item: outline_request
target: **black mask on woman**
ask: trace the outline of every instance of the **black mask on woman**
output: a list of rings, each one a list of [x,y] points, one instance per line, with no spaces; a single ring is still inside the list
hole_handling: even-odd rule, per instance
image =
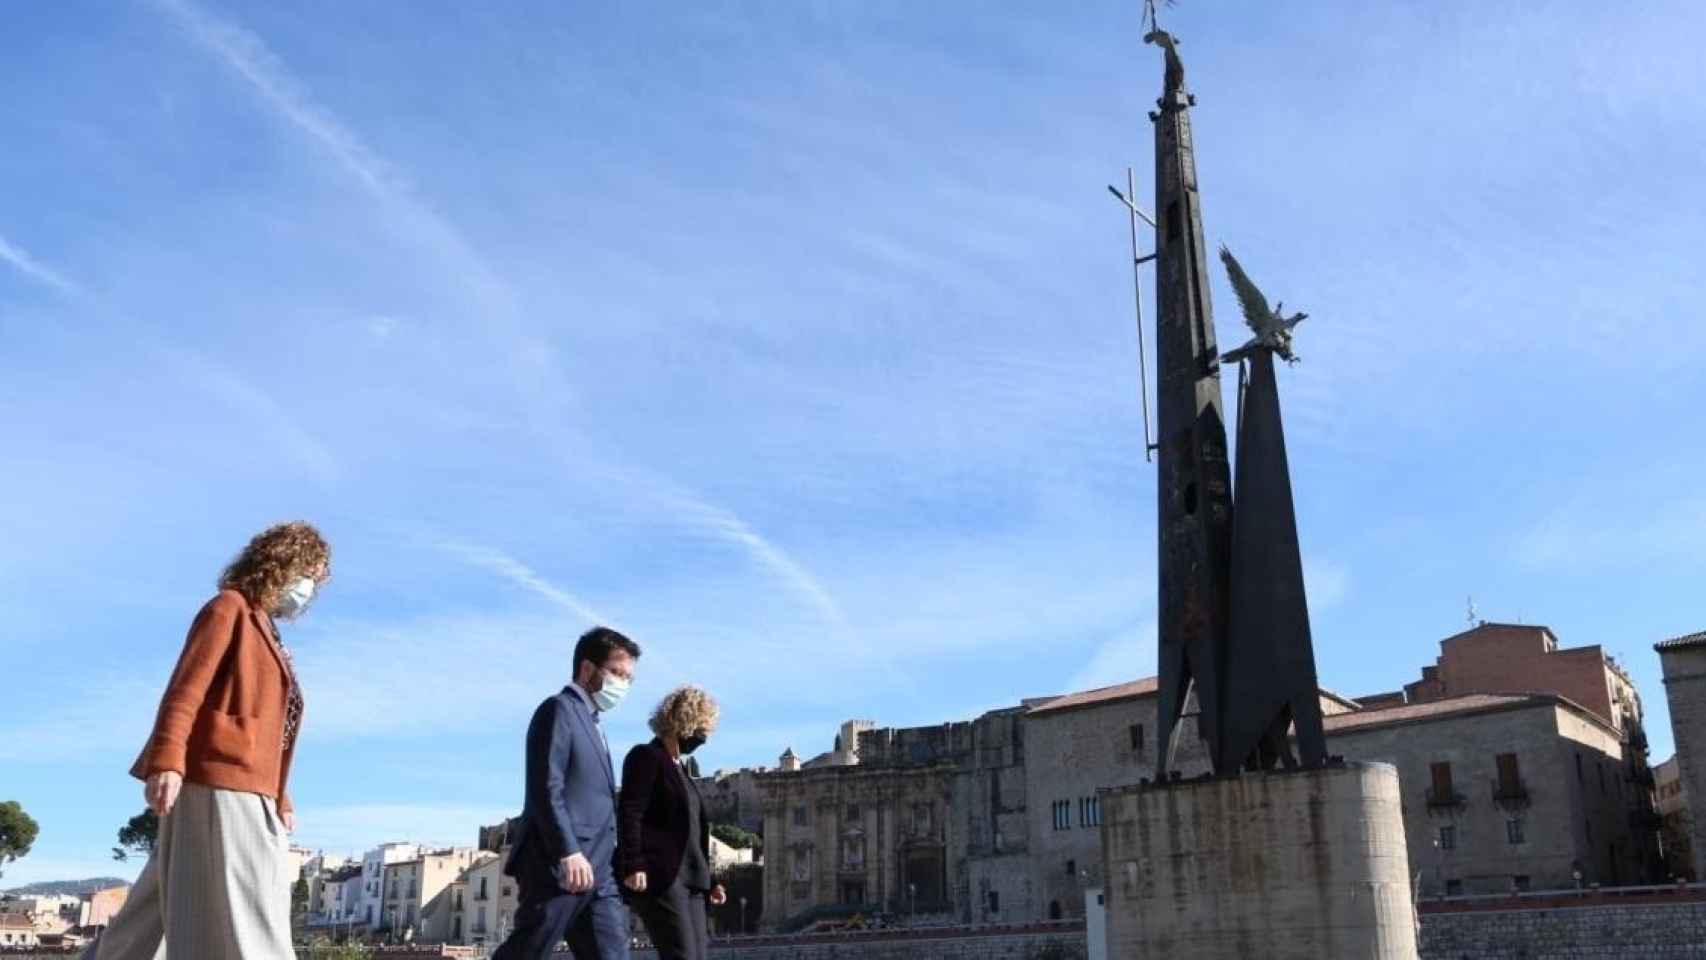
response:
[[[682,755],[690,755],[707,742],[707,735],[701,731],[679,739],[679,747]]]

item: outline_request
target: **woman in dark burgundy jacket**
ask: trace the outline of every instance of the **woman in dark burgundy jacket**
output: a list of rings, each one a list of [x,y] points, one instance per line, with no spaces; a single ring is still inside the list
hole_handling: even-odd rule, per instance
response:
[[[703,745],[716,726],[718,707],[710,695],[700,688],[685,685],[667,695],[652,714],[649,725],[656,735],[651,742],[634,747],[625,757],[618,811],[618,874],[658,953],[659,960],[706,960],[708,949],[706,904],[719,905],[726,901],[725,890],[713,880],[710,859],[710,826],[698,790],[682,764],[682,758]]]

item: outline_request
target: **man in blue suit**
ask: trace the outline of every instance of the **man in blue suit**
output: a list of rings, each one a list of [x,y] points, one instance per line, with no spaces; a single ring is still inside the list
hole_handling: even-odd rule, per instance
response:
[[[493,960],[537,960],[548,957],[566,937],[576,960],[625,960],[629,955],[629,924],[612,866],[617,837],[616,804],[617,787],[607,742],[599,724],[600,715],[614,708],[627,692],[641,650],[632,640],[609,628],[596,627],[581,636],[574,650],[574,681],[560,693],[545,700],[535,712],[527,732],[525,804],[505,871],[518,880],[520,899],[513,932],[493,956]]]

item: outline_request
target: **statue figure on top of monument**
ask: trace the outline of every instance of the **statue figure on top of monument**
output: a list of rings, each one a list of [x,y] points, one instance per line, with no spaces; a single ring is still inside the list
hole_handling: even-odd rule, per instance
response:
[[[1185,86],[1184,67],[1177,51],[1178,40],[1168,32],[1155,28],[1145,35],[1144,42],[1161,46],[1165,57],[1164,94],[1170,94],[1183,90]]]
[[[1309,315],[1299,312],[1288,318],[1283,315],[1283,301],[1273,308],[1269,308],[1266,298],[1250,279],[1228,248],[1222,245],[1220,255],[1241,306],[1245,321],[1256,336],[1240,347],[1222,355],[1222,364],[1236,363],[1250,356],[1258,349],[1268,349],[1288,363],[1296,363],[1298,359],[1292,349],[1292,329]]]

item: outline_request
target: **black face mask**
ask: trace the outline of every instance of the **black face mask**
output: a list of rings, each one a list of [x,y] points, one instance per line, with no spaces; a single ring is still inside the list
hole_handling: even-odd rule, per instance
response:
[[[690,755],[707,742],[707,735],[702,731],[679,739],[679,747],[682,755]]]

